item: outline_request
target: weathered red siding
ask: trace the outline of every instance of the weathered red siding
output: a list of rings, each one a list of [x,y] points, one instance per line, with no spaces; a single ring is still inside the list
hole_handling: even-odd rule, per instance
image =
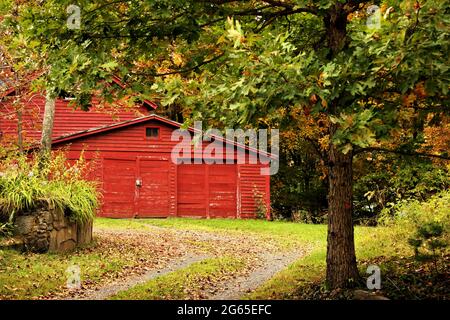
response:
[[[178,196],[177,203],[179,216],[202,216],[214,218],[215,217],[237,217],[238,208],[237,205],[237,164],[182,164],[178,166]]]
[[[241,201],[240,206],[241,210],[240,214],[242,218],[253,217],[257,211],[270,210],[270,185],[268,182],[268,176],[264,176],[260,175],[260,172],[262,165],[243,164],[238,166],[239,167],[240,189],[239,187],[240,201]],[[260,212],[262,215],[264,212]],[[258,200],[261,198],[262,201]]]
[[[69,105],[70,101],[62,99],[56,99],[56,106],[53,136],[55,138],[68,134],[115,123],[134,119],[138,117],[150,114],[145,107],[137,107],[126,109],[122,108],[118,109],[100,107],[95,99],[93,102],[93,106],[89,112],[76,109]],[[28,107],[24,108],[22,118],[23,134],[24,140],[34,141],[40,138],[45,102],[45,97],[41,95],[36,95],[26,101]],[[5,136],[10,135],[17,136],[17,113],[9,101],[3,102],[0,101],[0,132]]]
[[[100,181],[103,202],[99,215],[117,218],[182,216],[247,218],[254,217],[261,208],[260,198],[266,207],[270,209],[270,189],[269,176],[261,176],[260,171],[262,164],[236,164],[237,150],[233,152],[234,164],[207,164],[203,162],[177,165],[172,162],[171,152],[178,141],[171,141],[172,131],[178,128],[178,124],[156,116],[146,117],[149,113],[145,106],[115,113],[110,109],[94,107],[88,112],[73,109],[65,99],[57,99],[55,121],[53,134],[54,148],[66,150],[69,161],[77,160],[83,151],[86,159],[92,162],[95,169],[89,177]],[[23,111],[23,134],[25,139],[36,142],[40,138],[41,125],[45,102],[44,96],[36,95],[26,103],[30,106]],[[17,116],[10,104],[0,101],[0,130],[3,136],[17,137]],[[150,127],[159,129],[159,136],[155,138],[146,137],[146,129]],[[246,150],[246,160],[255,159],[255,152]],[[219,153],[213,156],[226,160],[225,153]],[[191,160],[199,157],[192,152],[187,158]],[[203,141],[203,149],[211,143]],[[233,144],[225,143],[226,147],[230,148]],[[214,144],[224,144],[220,140]],[[192,147],[188,141],[185,146]]]
[[[104,158],[102,174],[103,202],[102,212],[107,212],[109,217],[117,217],[130,218],[135,216],[135,188],[136,170],[135,161],[130,159],[114,159]]]
[[[73,159],[79,156],[82,150],[88,159],[100,158],[98,171],[102,171],[103,181],[104,204],[100,215],[114,217],[165,217],[170,216],[251,218],[265,206],[269,215],[270,201],[269,176],[261,175],[260,170],[264,165],[260,163],[252,164],[224,164],[186,164],[176,165],[171,162],[171,151],[178,141],[171,141],[172,132],[175,128],[156,119],[151,119],[145,122],[80,138],[54,145],[55,147],[68,148],[68,156]],[[159,128],[159,138],[146,138],[145,131],[148,127]],[[135,180],[142,180],[142,187],[134,187]],[[256,157],[247,151],[247,159]],[[204,141],[203,148],[210,144]],[[118,181],[125,181],[122,187]],[[233,157],[237,159],[236,149]],[[226,154],[220,154],[224,159]],[[122,206],[125,212],[120,212]],[[192,147],[189,143],[185,145]]]
[[[138,193],[137,198],[137,216],[142,218],[147,217],[165,217],[169,216],[170,204],[170,198],[171,192],[170,187],[169,178],[172,173],[169,160],[162,157],[154,159],[138,158],[138,177],[142,184],[140,187],[136,188]]]
[[[181,216],[201,216],[208,217],[207,208],[207,196],[205,191],[206,189],[205,165],[185,164],[182,164],[177,167],[178,172],[177,177],[177,185],[178,195],[177,200],[178,214]]]

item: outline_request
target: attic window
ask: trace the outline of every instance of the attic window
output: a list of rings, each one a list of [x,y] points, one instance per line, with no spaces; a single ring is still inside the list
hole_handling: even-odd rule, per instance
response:
[[[159,128],[151,127],[147,127],[146,130],[146,137],[152,139],[158,139],[159,137]]]

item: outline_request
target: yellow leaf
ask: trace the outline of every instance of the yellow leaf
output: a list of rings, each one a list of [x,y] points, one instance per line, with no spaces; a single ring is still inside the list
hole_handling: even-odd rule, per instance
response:
[[[173,61],[176,66],[181,66],[183,63],[182,55],[178,53],[173,52],[172,57]]]
[[[342,153],[345,154],[346,154],[353,149],[352,145],[349,143],[348,143],[344,145],[342,149]]]
[[[226,42],[226,39],[222,34],[221,38],[220,36],[218,40],[217,39],[217,44],[220,44]]]

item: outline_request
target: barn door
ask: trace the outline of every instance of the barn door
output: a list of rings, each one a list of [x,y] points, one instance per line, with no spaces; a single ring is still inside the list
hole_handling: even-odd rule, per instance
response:
[[[169,214],[169,201],[170,197],[169,186],[169,161],[165,159],[138,158],[137,162],[138,172],[138,178],[136,183],[136,187],[138,190],[137,213],[137,217],[143,218],[148,217],[167,217]]]
[[[178,193],[177,198],[177,216],[207,216],[207,198],[206,185],[205,166],[202,164],[182,164],[178,166],[177,173],[178,171],[177,189]]]
[[[237,215],[237,199],[236,195],[237,191],[237,172],[236,165],[232,164],[213,164],[207,166],[208,177],[209,205],[209,213],[210,217],[224,217],[235,218]]]
[[[104,159],[103,166],[103,198],[102,215],[104,216],[122,218],[127,218],[134,217],[135,213],[135,204],[136,194],[135,190],[136,168],[136,160],[114,159]]]
[[[183,164],[178,166],[177,203],[177,215],[182,216],[221,217],[237,217],[237,176],[236,165],[216,164],[211,165],[203,164]]]

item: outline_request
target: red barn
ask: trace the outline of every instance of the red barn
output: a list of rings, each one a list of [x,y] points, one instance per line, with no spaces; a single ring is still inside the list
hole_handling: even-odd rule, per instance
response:
[[[270,176],[261,174],[261,168],[269,166],[260,161],[267,158],[267,154],[219,137],[213,138],[213,142],[204,142],[200,148],[176,158],[185,162],[180,164],[173,160],[173,152],[175,146],[184,146],[179,141],[172,139],[173,132],[180,128],[180,124],[149,112],[156,107],[150,103],[135,109],[123,110],[115,114],[99,106],[88,112],[73,109],[65,99],[57,99],[53,137],[53,149],[67,149],[69,160],[78,159],[83,150],[86,160],[95,160],[95,177],[100,183],[103,203],[98,216],[118,218],[178,217],[206,217],[251,218],[262,212],[269,218],[270,198]],[[40,125],[45,102],[43,96],[35,96],[29,103],[23,118],[23,134],[26,139],[37,139],[40,135]],[[17,114],[9,108],[7,103],[0,101],[0,129],[4,142],[8,136],[17,136]],[[224,146],[222,153],[218,148],[213,154],[215,159],[225,159],[231,153],[233,159],[209,165],[207,160],[200,152],[212,146]],[[246,163],[238,163],[238,152],[245,155]],[[187,132],[192,136],[195,130],[191,128]],[[232,151],[226,154],[226,149]]]

